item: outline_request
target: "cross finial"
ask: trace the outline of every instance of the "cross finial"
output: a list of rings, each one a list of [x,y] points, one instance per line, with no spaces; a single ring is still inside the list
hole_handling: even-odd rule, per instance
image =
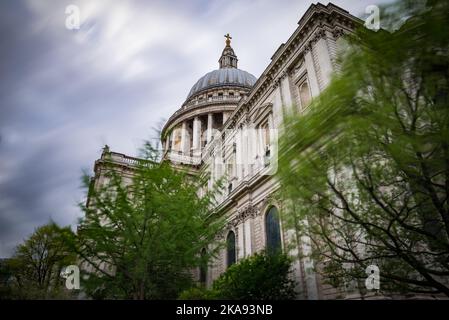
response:
[[[230,46],[231,40],[229,39],[233,39],[232,38],[228,32],[226,35],[223,36],[226,38],[226,46]]]

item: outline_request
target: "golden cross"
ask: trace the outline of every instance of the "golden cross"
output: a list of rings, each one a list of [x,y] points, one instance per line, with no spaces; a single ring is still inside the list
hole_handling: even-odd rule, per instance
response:
[[[229,34],[228,32],[226,35],[223,36],[226,38],[226,45],[229,46],[231,41],[229,40],[233,38],[229,35]]]

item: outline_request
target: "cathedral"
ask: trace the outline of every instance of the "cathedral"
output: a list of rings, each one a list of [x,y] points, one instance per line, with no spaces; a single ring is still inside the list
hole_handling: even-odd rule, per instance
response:
[[[238,57],[232,46],[230,34],[225,35],[225,46],[218,61],[219,68],[207,73],[196,82],[190,90],[185,101],[168,120],[162,130],[163,159],[193,175],[204,174],[209,177],[207,188],[212,188],[217,179],[225,179],[225,191],[218,200],[218,209],[226,218],[227,223],[221,239],[228,245],[208,267],[195,270],[196,279],[208,286],[232,264],[261,250],[280,249],[296,258],[293,266],[299,299],[327,299],[349,297],[353,294],[350,289],[336,290],[325,283],[315,271],[314,261],[306,256],[310,251],[310,241],[305,237],[294,239],[295,247],[290,245],[296,233],[283,226],[283,207],[272,195],[280,188],[275,176],[277,163],[277,138],[284,112],[304,113],[312,99],[325,89],[331,78],[331,74],[339,68],[336,59],[340,50],[344,48],[343,35],[350,33],[363,22],[345,10],[330,3],[326,5],[313,3],[300,19],[296,30],[274,53],[269,64],[259,78],[246,71],[239,69]],[[134,165],[140,160],[105,148],[101,157],[95,162],[93,184],[97,186],[103,184],[107,163],[116,166],[124,177],[132,177]],[[198,190],[200,195],[207,190]]]

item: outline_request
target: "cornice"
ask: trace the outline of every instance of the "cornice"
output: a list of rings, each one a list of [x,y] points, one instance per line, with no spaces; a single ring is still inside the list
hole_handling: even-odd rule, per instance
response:
[[[331,31],[334,38],[338,37],[352,30],[363,22],[345,10],[332,4],[324,5],[319,3],[311,5],[299,22],[296,30],[286,43],[280,46],[272,58],[271,62],[259,78],[250,92],[246,100],[239,103],[236,109],[229,119],[229,130],[234,127],[236,120],[240,118],[241,113],[246,111],[256,104],[265,93],[270,89],[272,90],[277,88],[284,77],[288,76],[288,66],[286,66],[286,61],[292,61],[295,55],[307,53],[312,47],[312,45],[320,39],[327,37],[327,31]]]

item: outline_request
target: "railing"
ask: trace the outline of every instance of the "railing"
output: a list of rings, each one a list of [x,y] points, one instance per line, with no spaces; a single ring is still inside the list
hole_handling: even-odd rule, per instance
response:
[[[176,152],[177,151],[172,151],[168,153],[168,159],[175,163],[179,163],[193,165],[199,165],[201,162],[201,156],[199,155],[191,155],[193,154],[188,155]]]
[[[238,102],[241,98],[241,96],[231,96],[226,95],[222,96],[215,96],[204,99],[200,99],[193,100],[189,102],[183,106],[184,109],[193,106],[195,106],[207,104],[213,102],[229,101],[234,102]]]
[[[116,163],[124,164],[128,165],[137,166],[142,159],[137,158],[124,155],[124,154],[113,152],[109,152],[110,160]]]
[[[167,123],[174,119],[179,115],[183,113],[187,110],[193,107],[206,105],[209,104],[216,102],[233,102],[238,103],[242,98],[245,99],[244,96],[213,96],[213,97],[205,99],[199,100],[193,100],[185,104],[179,109],[173,113],[171,117],[168,119]]]

